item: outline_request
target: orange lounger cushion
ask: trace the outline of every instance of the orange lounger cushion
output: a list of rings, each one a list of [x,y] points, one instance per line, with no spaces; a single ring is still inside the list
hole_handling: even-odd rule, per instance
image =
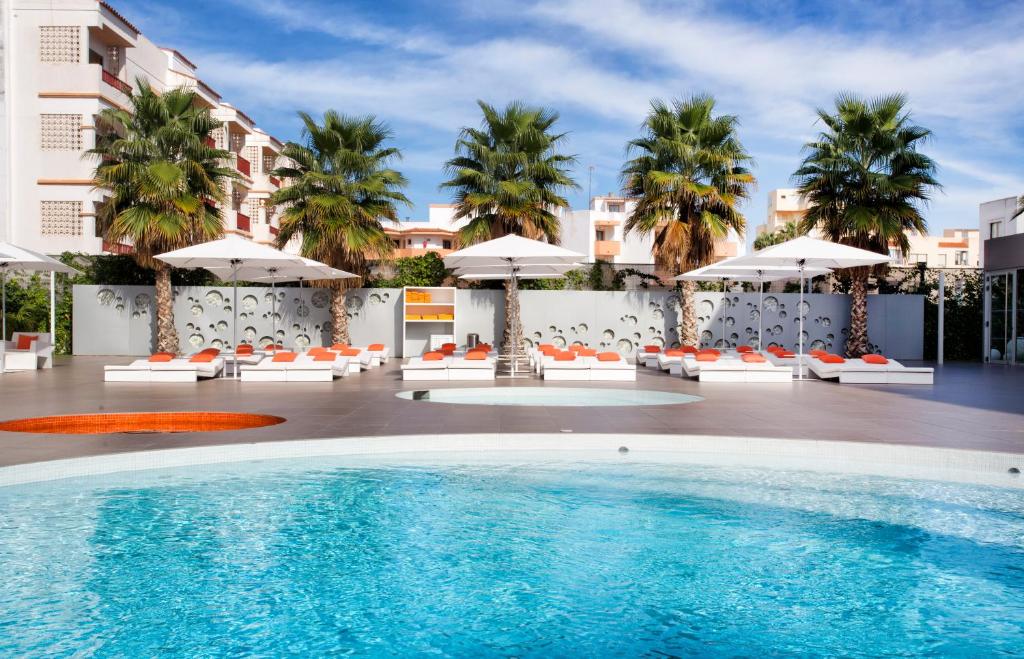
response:
[[[643,349],[645,353],[653,354],[658,353],[662,350],[658,345],[645,345]]]
[[[696,354],[696,361],[703,362],[711,362],[719,360],[719,355],[717,354],[705,352],[701,352]]]
[[[754,353],[749,353],[741,355],[741,360],[747,363],[763,363],[767,361],[765,357],[762,355]]]
[[[172,360],[176,356],[172,353],[166,352],[159,352],[151,355],[148,359],[149,362],[168,362]]]
[[[487,355],[486,356],[486,352],[478,350],[471,350],[466,354],[465,359],[470,360],[485,360]]]
[[[814,350],[810,350],[808,354],[814,357],[819,357],[823,355],[828,354],[826,351],[818,349],[812,349]]]
[[[345,348],[339,351],[342,356],[353,357],[360,355],[360,349],[352,348],[348,347],[350,348]]]
[[[671,357],[681,357],[688,353],[681,349],[670,349],[665,351],[664,355]]]
[[[600,352],[597,356],[598,361],[606,362],[621,361],[621,356],[616,352]]]
[[[290,352],[279,352],[273,356],[272,361],[275,362],[293,362],[297,359],[297,354],[289,351]]]
[[[211,355],[216,356],[220,354],[220,349],[216,348],[208,348],[200,351],[198,354],[207,354]]]
[[[537,348],[540,350],[549,349],[553,349],[556,347],[552,344],[548,343],[540,343],[542,344],[538,344]]]
[[[583,348],[576,353],[582,357],[593,357],[597,355],[597,351],[595,349]]]
[[[38,335],[26,335],[22,334],[24,335],[19,335],[16,347],[17,350],[28,350],[31,348],[32,342],[38,340]]]
[[[241,344],[236,349],[236,354],[241,355],[248,355],[253,354],[254,350],[253,346],[248,344]]]
[[[337,357],[337,353],[329,351],[323,350],[314,354],[313,355],[313,361],[320,362],[330,362],[335,361]]]
[[[578,352],[581,350],[585,348],[586,347],[580,344],[573,344],[568,347],[568,350],[574,352]]]
[[[788,351],[779,351],[774,353],[777,357],[782,358],[790,358],[797,357],[795,353]]]
[[[863,362],[870,364],[884,365],[889,363],[889,360],[883,356],[878,354],[866,354],[861,357]]]
[[[441,353],[447,356],[453,355],[455,351],[455,348],[451,347],[442,347],[440,350]]]
[[[576,359],[576,354],[570,351],[561,351],[554,355],[554,361],[572,361]]]
[[[367,348],[370,351],[381,351],[385,349],[385,345],[381,343],[370,344]]]
[[[743,354],[751,353],[755,350],[750,346],[743,345],[745,346],[739,346],[736,348],[737,352]]]
[[[476,349],[482,350],[486,352],[491,352],[493,349],[491,345],[486,343],[482,343],[477,345],[475,349]]]
[[[837,364],[844,363],[846,360],[842,357],[838,355],[830,354],[827,353],[817,358],[824,363]]]
[[[454,343],[444,343],[439,347],[442,349],[449,349],[453,350],[457,348],[457,345]]]
[[[208,363],[212,362],[216,355],[209,353],[205,352],[201,352],[197,354],[192,356],[189,361],[193,363]]]
[[[444,355],[439,352],[428,352],[423,355],[422,360],[425,361],[440,361],[444,359]]]
[[[345,343],[336,343],[331,346],[331,350],[338,351],[343,350],[349,348],[349,345]]]

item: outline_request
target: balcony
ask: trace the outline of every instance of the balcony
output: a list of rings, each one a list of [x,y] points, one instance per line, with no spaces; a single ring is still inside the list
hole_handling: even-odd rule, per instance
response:
[[[281,186],[281,182],[278,178],[273,176],[269,176],[268,178],[271,184],[275,187],[280,188]]]
[[[113,87],[129,97],[132,93],[132,86],[121,80],[111,73],[104,69],[101,74],[103,82]]]
[[[620,255],[621,251],[621,242],[616,240],[596,240],[594,244],[594,251],[595,257],[611,257]]]
[[[240,155],[236,155],[236,161],[235,165],[237,170],[244,175],[248,177],[251,176],[251,165],[249,161]]]
[[[204,143],[207,147],[215,149],[216,147],[216,143],[213,137],[209,135],[204,138]]]
[[[236,225],[237,229],[247,232],[251,232],[251,222],[249,216],[245,215],[240,212],[236,212]]]

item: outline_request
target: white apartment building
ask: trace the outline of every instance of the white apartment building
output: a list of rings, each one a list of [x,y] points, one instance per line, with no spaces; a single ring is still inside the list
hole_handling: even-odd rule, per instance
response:
[[[216,138],[219,145],[234,152],[233,161],[244,178],[233,186],[224,210],[225,229],[266,241],[276,232],[276,219],[266,205],[266,198],[281,183],[266,175],[280,151],[281,143],[255,127],[251,119],[228,104],[197,76],[197,66],[179,52],[153,45],[130,21],[105,2],[93,0],[9,0],[2,4],[3,40],[3,93],[0,182],[0,239],[50,254],[66,250],[93,253],[131,249],[123,245],[107,245],[97,233],[95,208],[104,201],[104,191],[93,189],[91,178],[95,163],[83,154],[95,144],[97,114],[106,107],[130,110],[129,96],[137,78],[145,79],[158,91],[182,85],[195,89],[199,102],[227,123]]]
[[[634,201],[624,197],[610,195],[596,196],[591,199],[590,208],[583,210],[565,210],[561,212],[561,246],[586,255],[587,262],[603,261],[621,266],[648,267],[653,271],[654,259],[652,254],[653,236],[642,237],[634,233],[626,235],[625,230],[626,219],[635,205]],[[715,245],[715,260],[746,254],[746,242],[731,229],[729,235]],[[658,273],[665,275],[674,275],[678,273]]]
[[[1018,210],[1019,197],[1012,196],[981,203],[979,207],[979,230],[982,243],[987,240],[1024,233],[1024,214],[1015,218],[1014,215]],[[984,266],[984,250],[982,250],[981,262]]]
[[[768,205],[766,222],[757,226],[756,231],[757,236],[767,233],[771,233],[781,228],[790,222],[798,223],[802,221],[810,205],[796,189],[776,189],[768,192]],[[817,230],[812,230],[811,235],[818,238]]]
[[[385,230],[395,244],[394,257],[399,258],[421,256],[429,252],[435,253],[442,258],[457,248],[457,231],[466,224],[466,220],[454,221],[455,204],[434,203],[428,206],[428,219],[424,221],[404,221],[397,224],[385,223]]]
[[[981,238],[977,229],[944,229],[943,235],[924,235],[912,232],[908,233],[910,248],[905,256],[895,246],[889,250],[894,266],[911,266],[924,263],[931,268],[979,268],[981,263]],[[775,189],[768,193],[767,221],[757,227],[757,235],[773,232],[790,222],[800,223],[809,209],[809,204],[796,189]],[[820,233],[815,228],[809,235],[820,239]]]
[[[1007,197],[979,204],[979,228],[982,239],[982,261],[984,272],[984,360],[991,363],[1024,364],[1024,214],[1015,218],[1021,198]]]

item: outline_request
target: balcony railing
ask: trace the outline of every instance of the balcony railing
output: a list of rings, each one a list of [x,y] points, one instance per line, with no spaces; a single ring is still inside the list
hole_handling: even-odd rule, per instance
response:
[[[213,137],[208,135],[204,139],[204,143],[207,147],[212,148],[216,148],[216,142]]]
[[[102,242],[102,250],[107,253],[120,255],[131,254],[134,250],[133,246],[122,243],[115,243],[104,240]]]
[[[601,257],[618,256],[621,252],[621,242],[614,240],[596,240],[594,244],[594,250],[595,256]]]
[[[125,94],[130,96],[132,93],[132,86],[121,80],[111,73],[105,70],[101,70],[102,78],[104,82]]]
[[[269,227],[269,231],[271,235],[276,236],[279,234],[279,228],[272,225]]]
[[[270,183],[276,187],[280,188],[281,186],[281,180],[273,176],[269,176],[269,179]]]
[[[240,155],[236,155],[236,169],[240,172],[246,176],[250,176],[251,169],[251,165],[249,161]]]
[[[236,212],[236,225],[238,229],[243,231],[250,232],[251,230],[251,222],[249,217],[245,215],[240,212]]]

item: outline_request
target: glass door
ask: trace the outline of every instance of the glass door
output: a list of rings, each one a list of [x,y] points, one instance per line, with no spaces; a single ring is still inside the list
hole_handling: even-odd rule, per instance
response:
[[[1013,310],[1014,278],[1013,273],[1000,273],[988,276],[988,324],[986,336],[988,361],[995,363],[1012,363],[1014,358],[1013,323]]]
[[[1014,310],[1014,322],[1011,329],[1012,344],[1014,349],[1013,363],[1020,364],[1024,364],[1024,269],[1020,269],[1016,271],[1015,281]]]

